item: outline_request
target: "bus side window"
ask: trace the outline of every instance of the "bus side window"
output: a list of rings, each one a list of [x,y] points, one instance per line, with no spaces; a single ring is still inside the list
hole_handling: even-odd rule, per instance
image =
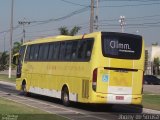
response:
[[[72,42],[70,41],[68,42],[66,42],[66,46],[65,55],[65,60],[70,60],[71,58],[72,46]]]
[[[48,60],[52,60],[53,59],[54,47],[54,43],[50,43],[49,46],[49,47]]]
[[[79,42],[78,49],[78,60],[86,61],[90,59],[92,49],[93,45],[93,40],[89,40],[85,39],[86,40],[82,40]]]
[[[33,60],[37,60],[38,58],[39,45],[37,44],[38,45],[34,45],[34,51]]]
[[[72,60],[76,60],[77,58],[77,51],[78,41],[73,41],[72,44],[71,59]]]
[[[43,50],[44,48],[43,53],[43,60],[46,61],[48,57],[49,45],[50,44],[44,44]]]
[[[58,59],[60,52],[60,42],[55,42],[57,43],[54,43],[53,56],[52,55],[53,60],[58,60]]]
[[[84,60],[85,58],[85,51],[86,45],[86,41],[82,40],[83,41],[79,41],[78,46],[78,60]]]
[[[46,61],[48,56],[49,44],[41,44],[39,49],[38,60],[41,61]]]
[[[43,55],[43,44],[40,44],[39,49],[38,60],[41,61],[42,61]]]
[[[31,47],[29,46],[27,46],[27,49],[25,57],[25,61],[28,61],[29,60],[30,50]]]
[[[60,47],[59,61],[60,60],[64,60],[65,56],[65,42],[61,42]]]
[[[31,45],[30,53],[29,57],[30,58],[28,59],[32,61],[34,57],[34,52],[35,48],[34,45]]]
[[[85,53],[85,59],[90,59],[92,49],[93,45],[93,40],[87,40],[87,43]]]

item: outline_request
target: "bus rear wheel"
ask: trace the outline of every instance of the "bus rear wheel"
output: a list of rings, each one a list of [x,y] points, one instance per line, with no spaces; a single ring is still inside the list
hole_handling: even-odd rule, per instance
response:
[[[64,106],[69,106],[70,104],[69,96],[69,92],[67,87],[65,87],[62,89],[62,93],[61,98]]]
[[[29,95],[28,94],[26,88],[26,81],[24,80],[23,79],[21,87],[22,93],[21,94],[25,96]]]

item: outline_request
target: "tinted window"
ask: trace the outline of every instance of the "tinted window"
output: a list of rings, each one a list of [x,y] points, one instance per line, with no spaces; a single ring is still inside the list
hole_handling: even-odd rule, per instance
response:
[[[89,59],[90,58],[93,45],[93,40],[87,40],[85,52],[84,55],[85,53],[85,59]]]
[[[56,61],[54,60],[59,61],[57,60],[64,61],[88,61],[90,58],[93,45],[93,39],[85,39],[81,40],[74,40],[59,42],[48,43],[44,44],[40,44],[28,46],[25,59],[27,60],[36,61],[34,60],[43,61],[51,60]]]
[[[51,43],[49,46],[49,52],[48,59],[51,60],[58,60],[59,51],[60,43],[58,42],[54,42],[56,43]]]
[[[71,59],[72,49],[72,42],[70,41],[66,43],[65,58],[65,60],[70,60]]]
[[[93,40],[92,39],[90,40],[83,40],[79,41],[78,45],[78,49],[77,52],[78,50],[77,56],[78,54],[77,59],[82,60],[82,59],[85,60],[90,59],[92,47],[93,47]]]
[[[79,41],[78,46],[77,50],[78,48],[77,53],[78,51],[77,56],[78,54],[77,58],[79,59],[83,59],[84,57],[84,53],[85,45],[85,41]]]
[[[39,52],[38,59],[38,60],[43,61],[43,60],[47,60],[49,47],[49,44],[40,44]]]
[[[22,61],[23,61],[24,55],[25,50],[26,46],[22,46],[20,49],[19,53],[20,55],[19,56],[19,60]]]
[[[49,44],[45,44],[43,48],[44,52],[43,50],[43,60],[47,60],[49,47]]]
[[[26,50],[25,60],[29,60],[30,50],[31,47],[29,46],[27,46],[27,52]]]
[[[52,60],[54,51],[54,43],[52,43],[49,45],[49,49],[48,58],[50,60]]]
[[[102,35],[102,47],[103,55],[106,57],[118,58],[123,59],[140,59],[142,48],[142,37],[137,35],[126,34],[118,33],[107,33]]]
[[[53,60],[58,60],[60,48],[60,42],[56,42],[58,43],[54,43],[54,47]]]
[[[71,59],[74,60],[78,59],[77,58],[77,51],[78,41],[73,41],[72,44]]]
[[[33,60],[34,56],[34,45],[32,45],[30,49],[30,51],[29,60]]]
[[[38,58],[39,46],[40,45],[34,45],[34,51],[33,60],[37,60]]]
[[[62,60],[64,60],[65,56],[65,42],[61,42],[60,49],[59,59]]]

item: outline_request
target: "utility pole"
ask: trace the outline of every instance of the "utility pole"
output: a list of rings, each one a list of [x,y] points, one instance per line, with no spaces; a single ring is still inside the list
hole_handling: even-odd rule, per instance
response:
[[[25,18],[24,19],[24,21],[18,21],[18,24],[22,25],[23,29],[23,36],[22,43],[26,42],[25,41],[25,25],[28,24],[28,25],[32,22],[29,22],[25,21]]]
[[[94,0],[91,0],[91,7],[90,5],[91,9],[90,20],[90,33],[94,32],[93,31],[94,23]]]
[[[121,31],[123,34],[124,30],[124,26],[126,25],[125,20],[125,16],[120,16],[119,22],[121,27]]]
[[[9,54],[9,73],[8,77],[11,78],[11,71],[12,67],[11,69],[12,59],[12,43],[13,29],[13,10],[14,4],[14,0],[12,0],[11,9],[11,15],[10,28],[10,38],[9,51],[10,51]]]
[[[99,27],[98,24],[98,10],[99,4],[99,0],[96,0],[96,9],[95,22],[95,28],[97,31]]]

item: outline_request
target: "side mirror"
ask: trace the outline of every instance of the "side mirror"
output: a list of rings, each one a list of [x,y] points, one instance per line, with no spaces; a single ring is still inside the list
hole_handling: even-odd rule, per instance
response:
[[[18,60],[16,56],[14,56],[12,62],[15,66],[16,65],[18,64]]]
[[[14,54],[16,55],[13,55],[12,63],[15,65],[18,65],[18,60],[19,54]]]

